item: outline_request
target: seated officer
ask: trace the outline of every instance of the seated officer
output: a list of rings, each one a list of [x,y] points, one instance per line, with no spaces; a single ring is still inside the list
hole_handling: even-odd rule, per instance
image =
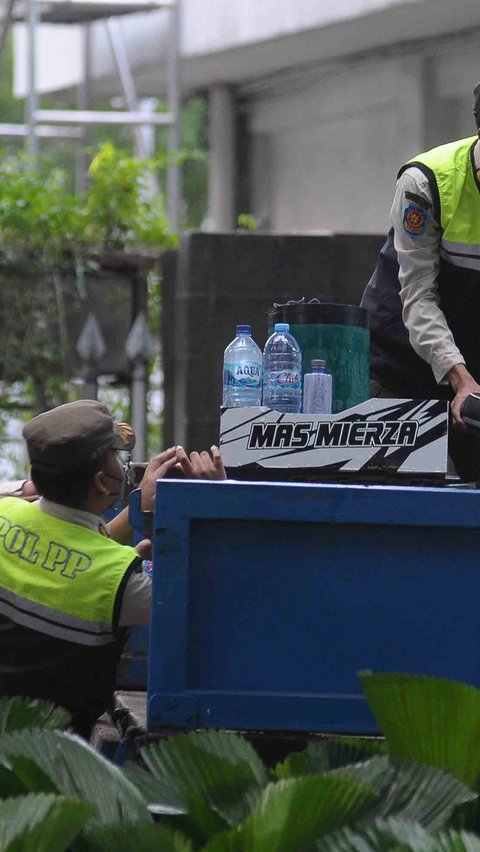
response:
[[[142,571],[138,551],[125,543],[131,534],[126,511],[112,522],[112,538],[102,522],[102,515],[117,501],[123,490],[124,474],[116,451],[132,449],[135,435],[128,425],[114,423],[107,409],[95,400],[82,400],[60,406],[34,418],[23,429],[31,465],[31,477],[40,497],[38,503],[7,496],[0,501],[0,695],[21,695],[49,700],[70,710],[74,730],[87,737],[94,722],[111,704],[117,663],[130,626],[148,623],[150,608],[150,580]],[[156,479],[163,477],[169,468],[180,464],[188,474],[221,479],[225,475],[218,450],[212,447],[212,456],[193,454],[190,460],[181,448],[173,448],[151,460],[142,483],[142,506],[150,509]]]

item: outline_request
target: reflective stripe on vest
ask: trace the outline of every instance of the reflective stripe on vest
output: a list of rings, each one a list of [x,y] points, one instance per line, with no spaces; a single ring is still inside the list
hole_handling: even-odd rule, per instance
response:
[[[138,555],[133,548],[119,544],[93,531],[48,515],[37,506],[15,498],[4,498],[0,503],[0,612],[18,624],[58,638],[86,645],[99,645],[114,641],[115,637],[113,622],[116,598],[124,575]]]
[[[472,245],[443,239],[441,243],[440,252],[444,260],[455,266],[480,271],[480,245]]]
[[[480,272],[480,191],[475,175],[476,171],[473,151],[479,136],[475,136],[437,147],[409,161],[406,165],[424,165],[433,174],[438,192],[440,208],[440,223],[442,234],[440,249],[441,257],[450,265]]]

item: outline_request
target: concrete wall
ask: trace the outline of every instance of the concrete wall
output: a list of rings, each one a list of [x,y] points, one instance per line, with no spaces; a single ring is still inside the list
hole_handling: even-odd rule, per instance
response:
[[[185,92],[218,83],[241,83],[305,63],[322,62],[408,41],[435,37],[479,26],[478,0],[377,0],[338,0],[334,4],[321,0],[246,0],[230,4],[222,0],[181,0],[180,50],[182,61],[182,79]],[[167,11],[159,11],[125,16],[121,19],[121,27],[140,96],[164,96],[167,82],[166,62],[169,40]],[[44,27],[37,50],[40,91],[65,90],[81,79],[82,63],[74,24],[68,27]],[[93,88],[100,97],[119,95],[120,89],[114,62],[103,22],[92,24],[92,62],[91,73]],[[15,93],[20,97],[25,93],[26,44],[22,34],[22,24],[16,27]],[[64,64],[58,59],[64,54],[71,62]]]
[[[238,3],[227,3],[223,0],[183,0],[183,16],[182,39],[186,54],[201,54],[243,46],[250,43],[275,39],[313,28],[323,27],[397,7],[408,6],[408,0],[337,0],[333,3],[316,0],[258,0],[244,0]],[[428,0],[416,0],[421,5]]]
[[[263,226],[279,231],[325,229],[370,233],[386,231],[396,172],[406,160],[423,150],[448,140],[474,134],[471,91],[480,74],[477,44],[468,39],[458,40],[452,38],[393,52],[372,54],[338,63],[329,68],[318,66],[316,76],[311,69],[293,78],[286,75],[270,82],[268,88],[244,92],[244,105],[250,130],[251,212],[260,217]]]
[[[171,253],[164,257],[162,293],[162,333],[165,403],[164,446],[182,443],[188,450],[208,448],[219,440],[219,413],[222,389],[223,351],[235,335],[235,325],[240,322],[251,322],[254,339],[263,349],[267,336],[267,314],[275,302],[282,304],[290,300],[317,298],[321,301],[357,304],[374,266],[383,237],[341,234],[317,236],[218,233],[212,234],[195,233],[182,240],[177,260]]]

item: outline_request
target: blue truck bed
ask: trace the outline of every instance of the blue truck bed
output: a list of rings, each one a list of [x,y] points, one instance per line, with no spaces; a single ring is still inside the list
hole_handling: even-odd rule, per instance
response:
[[[480,493],[475,490],[354,485],[176,481],[161,480],[157,484],[154,536],[153,600],[148,673],[148,729],[211,727],[274,731],[376,732],[375,724],[359,688],[357,670],[422,672],[461,680],[480,686]]]

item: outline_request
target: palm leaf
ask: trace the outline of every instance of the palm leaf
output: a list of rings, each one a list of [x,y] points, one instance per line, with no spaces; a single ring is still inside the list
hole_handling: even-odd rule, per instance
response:
[[[0,802],[0,852],[50,852],[65,852],[78,835],[92,811],[91,805],[75,799],[39,794],[19,797]]]
[[[445,832],[432,836],[421,826],[413,822],[391,818],[387,820],[377,820],[373,823],[362,828],[354,828],[346,827],[320,839],[316,844],[316,852],[396,852],[464,852],[480,852],[480,839],[474,835],[463,832]]]
[[[70,721],[70,716],[67,711],[48,702],[37,699],[31,699],[18,697],[0,699],[0,734],[8,733],[13,731],[33,728],[50,729],[62,729],[67,727]]]
[[[151,819],[144,801],[137,789],[125,778],[119,769],[93,750],[87,743],[77,737],[63,732],[26,730],[0,737],[0,760],[5,763],[9,761],[12,768],[19,757],[30,759],[41,771],[41,778],[47,777],[56,788],[65,795],[82,798],[93,805],[95,822],[105,823],[147,821]]]
[[[360,673],[360,679],[369,704],[385,735],[389,753],[399,758],[436,767],[447,771],[473,789],[480,779],[480,691],[468,685],[427,676],[400,674],[380,674]]]
[[[23,786],[26,792],[39,793],[54,793],[58,794],[60,791],[46,773],[30,758],[23,755],[16,755],[8,758],[11,771]]]
[[[107,826],[98,826],[88,831],[88,852],[129,852],[179,852],[192,852],[192,846],[189,840],[177,832],[173,832],[164,827],[151,824],[123,824]]]
[[[163,777],[158,778],[149,771],[144,770],[133,764],[127,764],[124,770],[124,775],[139,791],[152,812],[161,815],[179,815],[187,813],[187,799],[182,789],[173,778],[170,787]]]
[[[385,750],[383,744],[376,741],[357,738],[333,738],[329,739],[313,740],[309,741],[304,751],[291,753],[285,760],[277,764],[273,771],[275,777],[279,778],[299,777],[312,774],[319,774],[340,767],[355,764],[361,761],[367,760],[377,754],[382,754]]]
[[[29,790],[23,782],[9,766],[5,766],[0,763],[0,799],[5,799],[10,797],[22,795],[28,792]]]
[[[400,815],[406,819],[413,820],[433,831],[445,826],[458,805],[476,800],[477,796],[464,785],[451,775],[431,767],[403,761],[393,761],[386,755],[380,755],[349,765],[342,765],[343,757],[369,754],[349,744],[344,748],[342,743],[324,741],[309,743],[304,752],[289,755],[285,761],[274,768],[278,777],[298,777],[328,771],[353,777],[374,787],[380,795],[379,801],[374,805],[373,812],[375,816],[384,818],[391,815]],[[328,769],[335,764],[340,767],[336,769]]]
[[[205,848],[204,852],[278,852],[303,852],[312,849],[315,841],[335,828],[347,824],[362,815],[372,804],[377,794],[372,788],[351,778],[329,775],[280,780],[267,786],[253,812],[242,824],[214,838]]]
[[[457,807],[477,799],[477,795],[450,774],[421,764],[394,761],[395,772],[388,785],[383,791],[378,805],[374,806],[372,815],[383,818],[394,815],[418,823],[431,832],[439,830],[447,825]]]
[[[141,755],[151,773],[150,789],[147,781],[148,777],[136,770],[128,770],[128,777],[141,790],[152,810],[164,813],[167,808],[186,814],[188,818],[177,821],[184,831],[189,830],[196,839],[205,841],[216,832],[242,821],[251,811],[269,779],[267,771],[254,749],[248,742],[237,735],[219,731],[203,731],[189,733],[142,749]]]
[[[370,821],[373,817],[384,818],[394,815],[420,824],[430,832],[446,826],[457,806],[477,800],[477,795],[451,775],[428,766],[402,761],[391,761],[387,756],[371,758],[371,760],[334,770],[335,774],[347,775],[369,784],[379,792],[380,798],[367,817]]]

